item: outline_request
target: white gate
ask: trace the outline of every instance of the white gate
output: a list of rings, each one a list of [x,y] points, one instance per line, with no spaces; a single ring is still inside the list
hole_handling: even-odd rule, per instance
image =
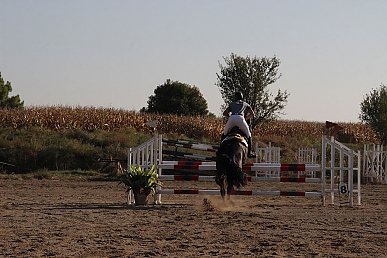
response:
[[[259,148],[257,141],[255,145],[256,155],[257,153],[256,159],[256,163],[281,163],[280,160],[280,147],[272,147],[270,141],[268,146]],[[279,175],[279,171],[256,171],[254,176],[274,177],[278,177]]]
[[[363,162],[363,176],[365,183],[382,183],[387,184],[386,170],[387,166],[387,150],[383,150],[383,145],[366,144],[364,145]]]
[[[317,162],[317,152],[316,148],[299,148],[298,151],[298,163],[301,164],[316,164]],[[312,178],[316,178],[316,171],[299,171],[298,174],[299,178],[301,176],[311,177]]]

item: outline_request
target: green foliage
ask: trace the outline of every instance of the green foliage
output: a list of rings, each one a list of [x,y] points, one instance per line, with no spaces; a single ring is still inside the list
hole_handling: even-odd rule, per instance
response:
[[[12,90],[11,84],[8,80],[5,84],[4,80],[1,75],[1,71],[0,74],[0,108],[19,108],[23,107],[24,103],[24,101],[21,101],[19,95],[17,95],[9,97],[9,93],[13,91]]]
[[[153,165],[151,168],[147,170],[143,170],[141,167],[131,166],[129,172],[128,170],[124,170],[124,172],[122,176],[120,176],[119,180],[120,180],[119,184],[124,183],[127,187],[127,191],[129,191],[133,189],[140,189],[140,191],[145,190],[151,190],[151,193],[154,194],[157,186],[161,186],[163,184],[159,181],[159,177]]]
[[[232,53],[230,57],[224,57],[225,66],[219,63],[220,70],[220,74],[216,74],[218,79],[216,84],[220,91],[226,106],[233,101],[234,93],[237,91],[242,92],[245,101],[250,104],[255,113],[251,126],[254,128],[261,122],[277,119],[286,105],[289,94],[285,91],[278,90],[277,94],[275,97],[269,92],[268,87],[269,85],[274,83],[280,78],[281,74],[278,75],[278,68],[280,64],[280,60],[275,57],[273,58],[260,58],[248,56],[245,58]]]
[[[208,108],[207,101],[205,100],[197,87],[176,81],[172,81],[168,79],[163,85],[159,85],[154,91],[154,95],[150,96],[148,102],[148,107],[141,110],[141,111],[149,113],[168,114],[182,115],[191,116],[197,116],[208,115]]]
[[[1,169],[8,173],[27,173],[44,169],[51,171],[75,170],[79,169],[85,171],[92,170],[97,171],[102,169],[107,163],[98,162],[98,159],[109,159],[110,157],[122,160],[127,160],[127,147],[136,147],[153,136],[147,134],[134,131],[136,130],[124,128],[109,132],[101,130],[87,131],[76,129],[70,129],[63,131],[54,131],[41,128],[34,128],[14,130],[14,128],[0,128],[0,161],[15,166],[3,166]],[[104,171],[111,172],[115,168],[113,163],[104,169]]]
[[[360,111],[359,118],[360,120],[371,127],[375,131],[379,133],[380,143],[385,145],[387,142],[387,87],[382,84],[379,89],[373,89],[368,95],[367,93],[360,105],[361,113]]]

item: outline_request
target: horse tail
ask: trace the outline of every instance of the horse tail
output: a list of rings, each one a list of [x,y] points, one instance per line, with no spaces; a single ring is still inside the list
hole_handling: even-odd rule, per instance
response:
[[[223,185],[224,184],[227,182],[225,181],[228,177],[228,168],[230,167],[231,159],[227,154],[223,154],[217,153],[216,168],[217,172],[216,173],[215,180],[218,185],[222,185],[225,187],[226,189],[227,185]]]
[[[222,155],[223,160],[226,165],[227,169],[226,168],[227,174],[227,180],[229,185],[232,185],[236,187],[236,188],[240,188],[246,186],[248,181],[247,180],[247,175],[243,169],[243,168],[239,166],[238,162],[237,162],[232,158],[229,156],[225,154]]]
[[[217,153],[217,158],[216,162],[217,172],[215,180],[219,186],[221,183],[227,181],[227,184],[229,187],[232,186],[239,188],[243,187],[247,185],[247,174],[243,171],[243,167],[245,151],[238,142],[230,142],[228,145],[224,145],[223,150],[219,149]]]
[[[233,181],[233,185],[237,187],[238,188],[246,186],[248,181],[247,179],[247,175],[242,169],[238,167],[237,172],[234,177]]]

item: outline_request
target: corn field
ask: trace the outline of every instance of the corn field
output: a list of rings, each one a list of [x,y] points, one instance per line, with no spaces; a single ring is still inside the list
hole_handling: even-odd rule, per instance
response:
[[[20,109],[0,109],[0,127],[11,127],[17,130],[22,128],[27,129],[37,127],[52,130],[63,130],[70,129],[93,130],[99,129],[101,130],[110,131],[126,127],[133,128],[138,131],[146,133],[153,133],[152,128],[144,123],[156,120],[158,133],[166,134],[183,135],[190,138],[199,139],[205,138],[217,141],[222,133],[225,124],[225,120],[221,118],[203,117],[190,117],[170,115],[166,115],[148,114],[120,109],[87,107],[51,106],[40,106],[36,107],[27,107]],[[268,137],[272,136],[287,137],[320,137],[326,133],[325,123],[319,122],[312,122],[293,120],[279,120],[257,126],[252,133],[254,137]],[[377,142],[377,133],[372,130],[366,125],[358,123],[338,123],[345,129],[337,133],[338,139],[344,142],[365,143]]]

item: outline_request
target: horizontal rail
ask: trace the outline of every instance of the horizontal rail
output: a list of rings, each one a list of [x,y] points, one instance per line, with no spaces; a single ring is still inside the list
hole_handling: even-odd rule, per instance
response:
[[[216,149],[220,147],[218,146],[213,146],[205,144],[191,143],[180,142],[175,140],[162,139],[162,144],[165,145],[176,147],[180,147],[184,148],[193,149],[199,150],[212,152],[216,152]]]
[[[180,156],[188,158],[200,159],[209,160],[216,160],[216,157],[214,156],[205,155],[192,153],[183,152],[179,152],[171,150],[162,150],[162,154],[172,155],[176,156]]]
[[[291,177],[262,177],[248,176],[247,179],[249,181],[262,181],[283,182],[291,182],[304,183],[302,182],[311,183],[317,183],[321,182],[321,178],[307,178],[303,177],[299,178]],[[216,176],[210,176],[188,175],[160,175],[160,180],[171,181],[214,181],[215,177]]]
[[[326,170],[348,170],[353,169],[355,168],[347,167],[326,167]]]
[[[271,191],[249,190],[236,190],[238,191],[233,191],[232,190],[231,195],[259,195],[268,196],[266,195],[273,196],[295,196],[316,197],[320,197],[322,196],[321,192],[308,192],[286,191]],[[163,189],[157,191],[157,194],[184,194],[191,195],[189,194],[208,195],[220,195],[220,190],[208,190],[188,189]]]
[[[242,167],[246,171],[321,171],[321,164],[287,164],[265,163],[247,163]],[[179,162],[165,162],[158,164],[158,168],[165,169],[180,170],[178,169],[201,170],[216,170],[216,166],[215,162]]]

